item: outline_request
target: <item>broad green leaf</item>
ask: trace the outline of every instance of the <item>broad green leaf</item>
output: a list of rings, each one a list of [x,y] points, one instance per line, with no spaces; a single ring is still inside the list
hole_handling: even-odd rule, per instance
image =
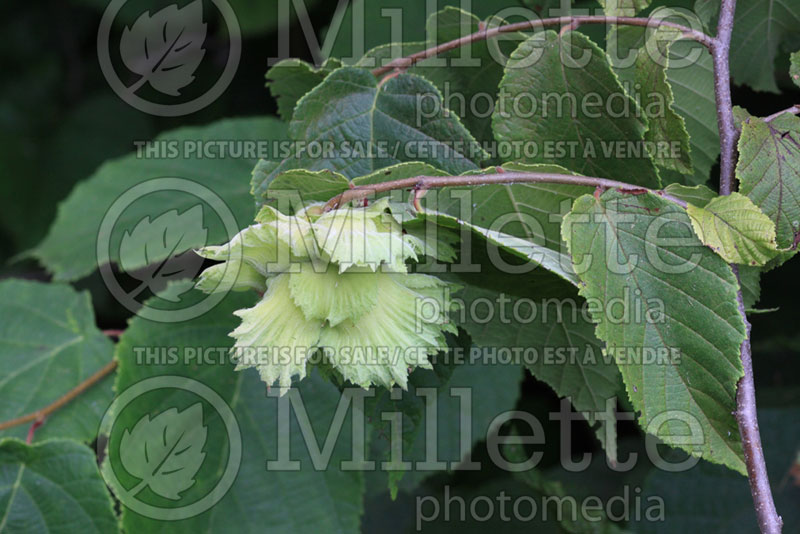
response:
[[[749,486],[747,480],[721,467],[702,462],[685,472],[669,472],[654,468],[645,481],[641,498],[648,501],[654,498],[664,501],[665,521],[648,521],[643,517],[634,519],[628,526],[634,531],[644,534],[671,534],[675,532],[702,532],[717,534],[748,534],[759,530]],[[783,532],[797,532],[800,527],[800,509],[797,505],[800,494],[800,488],[794,481],[791,472],[797,469],[800,441],[796,433],[786,432],[786,428],[796,428],[800,423],[800,411],[795,407],[760,409],[758,414],[760,430],[769,478],[776,507],[783,520]]]
[[[763,265],[777,254],[777,247],[775,241],[775,227],[771,220],[753,204],[750,198],[735,192],[728,196],[714,198],[704,207],[699,207],[689,204],[687,210],[695,232],[701,241],[730,263],[753,265]]]
[[[497,268],[503,262],[505,271],[521,273],[542,291],[549,291],[554,295],[572,295],[577,281],[569,258],[562,247],[560,228],[562,214],[568,211],[574,199],[583,193],[591,191],[589,187],[543,183],[521,183],[504,185],[495,184],[466,188],[446,188],[430,191],[421,200],[425,211],[418,215],[425,221],[431,221],[443,227],[455,229],[461,228],[462,242],[462,261],[480,263],[485,267],[490,264]],[[500,168],[483,169],[480,173],[487,174],[516,171],[573,174],[557,165],[531,165],[509,163]],[[516,258],[524,260],[527,266],[521,266]],[[515,258],[506,257],[501,251],[507,252]],[[473,242],[471,234],[481,238]]]
[[[98,471],[96,457],[91,449],[74,441],[63,439],[51,440],[30,446],[16,439],[1,439],[0,445],[0,531],[9,534],[70,533],[77,532],[116,533],[120,531],[110,495]]]
[[[407,71],[419,75],[433,82],[445,97],[445,104],[462,119],[473,135],[485,146],[495,140],[491,130],[491,114],[498,91],[498,86],[503,74],[503,62],[526,36],[520,33],[508,33],[497,39],[481,40],[417,63]],[[492,28],[505,24],[504,20],[492,16],[484,22],[475,15],[453,6],[447,7],[429,16],[426,24],[428,41],[383,44],[370,50],[357,62],[358,66],[372,68],[384,65],[392,60],[409,55],[439,44],[457,39],[476,32],[482,27]]]
[[[582,534],[586,532],[601,534],[615,534],[623,532],[616,524],[610,522],[601,506],[601,510],[588,510],[581,514],[575,519],[564,517],[556,518],[564,532],[572,534]],[[568,489],[562,481],[550,477],[539,469],[535,468],[513,474],[516,478],[535,491],[545,495],[567,500],[575,497],[574,493]],[[504,447],[510,461],[517,463],[524,462],[527,458],[522,445],[512,445]],[[591,476],[591,474],[584,471],[583,476]],[[607,506],[609,501],[605,501]]]
[[[322,82],[329,73],[342,65],[340,60],[333,58],[328,59],[318,68],[304,61],[294,58],[290,58],[281,61],[269,69],[266,74],[267,81],[266,85],[277,102],[279,116],[286,121],[290,121],[296,105],[300,98]]]
[[[690,150],[690,142],[684,119],[674,110],[674,97],[667,75],[671,45],[684,37],[679,31],[665,27],[659,27],[647,36],[644,46],[638,52],[635,67],[635,81],[639,84],[642,97],[641,105],[648,119],[648,126],[645,136],[651,156],[658,165],[685,174],[693,174],[693,168]],[[670,19],[672,10],[659,10],[658,19],[663,20]]]
[[[631,46],[630,40],[634,40],[639,42],[631,48],[640,48],[644,43],[644,32],[638,27],[621,25],[609,23],[606,33],[606,50],[609,55],[609,60],[613,67],[617,69],[620,52],[618,48],[620,44]],[[640,11],[646,10],[650,6],[651,0],[597,0],[603,9],[603,13],[608,16],[626,16],[633,17]],[[637,55],[634,50],[633,57]],[[630,89],[625,89],[631,94]]]
[[[233,412],[241,437],[242,458],[234,484],[216,505],[197,516],[168,523],[170,532],[229,532],[233,516],[240,531],[262,531],[267,523],[271,533],[291,533],[304,531],[346,533],[358,531],[362,509],[363,480],[361,472],[341,470],[339,462],[351,459],[351,415],[357,411],[351,404],[339,435],[330,428],[341,395],[336,387],[314,372],[298,385],[317,444],[304,441],[297,422],[295,408],[290,409],[290,430],[279,427],[278,398],[267,395],[267,389],[254,370],[235,372],[228,352],[233,340],[227,335],[239,322],[233,311],[254,304],[256,294],[231,293],[216,307],[202,317],[176,324],[155,323],[135,317],[117,345],[119,368],[116,389],[119,394],[142,380],[154,377],[188,377],[214,390]],[[194,478],[195,482],[181,493],[178,501],[166,499],[146,488],[138,495],[140,499],[167,508],[185,506],[210,493],[216,485],[229,459],[231,437],[227,434],[221,414],[208,400],[183,390],[166,388],[139,397],[120,412],[113,425],[104,471],[113,468],[119,484],[129,490],[142,480],[126,472],[119,455],[120,438],[126,429],[132,432],[138,422],[149,415],[151,424],[161,415],[174,408],[179,414],[201,401],[207,436],[202,452],[206,455]],[[123,506],[122,526],[128,532],[146,532],[163,528],[163,521],[147,518]],[[278,459],[278,443],[283,433],[290,440],[290,458],[300,460],[300,470],[281,471],[265,466],[265,462]],[[329,465],[319,471],[312,465],[307,445],[323,448],[328,432],[335,443]],[[167,300],[156,304],[160,307],[171,306]],[[198,292],[192,291],[194,298],[204,298]]]
[[[752,118],[743,124],[738,146],[739,152],[736,174],[740,184],[739,191],[751,199],[775,224],[778,247],[785,248],[791,246],[800,228],[800,118],[785,114],[768,123],[758,118]]]
[[[266,195],[269,200],[280,202],[280,197],[285,197],[290,204],[299,200],[306,202],[315,202],[326,201],[350,188],[349,180],[339,173],[327,170],[317,171],[309,171],[301,169],[287,171],[278,175],[270,184]]]
[[[716,26],[716,22],[719,11],[719,0],[696,0],[694,3],[693,10],[706,29],[713,30]],[[710,32],[712,35],[714,32]]]
[[[366,413],[371,424],[370,459],[386,462],[383,468],[365,475],[367,498],[389,490],[392,502],[396,499],[403,478],[410,473],[409,478],[401,485],[411,492],[424,478],[449,468],[446,466],[433,466],[397,465],[400,460],[411,460],[412,449],[416,451],[413,460],[424,461],[424,456],[418,442],[426,439],[431,432],[425,424],[429,418],[432,430],[439,427],[439,399],[453,393],[453,388],[475,386],[472,382],[474,376],[463,369],[456,373],[461,366],[465,368],[471,344],[469,337],[465,332],[459,330],[458,335],[447,334],[447,352],[441,352],[431,357],[432,367],[428,369],[419,369],[410,375],[407,390],[376,388],[374,398],[368,399]],[[476,442],[481,439],[480,433],[486,430],[485,423],[473,418],[471,422],[473,432],[458,450],[448,450],[447,460],[458,461],[462,452],[473,449]],[[501,395],[498,400],[498,407],[508,401],[506,395]],[[472,404],[464,405],[465,413],[471,415]],[[516,380],[520,377],[518,372],[515,376],[506,375],[506,380]],[[485,376],[491,380],[495,373],[487,368],[488,372]],[[455,376],[460,377],[451,387],[450,380]],[[437,461],[431,454],[426,455],[430,460]],[[432,410],[434,405],[437,409],[435,413],[425,410]],[[475,429],[475,423],[485,426]],[[501,369],[497,371],[498,376],[504,373]],[[403,426],[392,429],[401,422]],[[473,362],[480,366],[482,362]],[[438,446],[438,431],[436,441]]]
[[[674,102],[672,106],[683,119],[690,138],[691,156],[694,172],[690,175],[666,172],[661,174],[663,183],[680,181],[695,184],[704,184],[709,180],[712,167],[716,164],[719,154],[719,137],[716,119],[716,104],[714,99],[712,58],[707,49],[694,41],[684,40],[673,43],[669,50],[672,64],[677,64],[679,58],[691,58],[693,54],[698,54],[697,59],[687,66],[668,67],[667,78],[674,96]]]
[[[486,361],[474,357],[474,352],[466,361],[456,367],[446,387],[441,389],[438,394],[438,418],[434,427],[438,438],[440,461],[457,462],[463,460],[462,454],[464,445],[471,449],[478,441],[485,440],[490,432],[496,431],[496,426],[492,426],[493,421],[504,412],[514,409],[520,393],[519,387],[524,375],[518,366]],[[409,458],[425,459],[426,444],[432,438],[424,431],[418,434],[413,445],[409,450]],[[418,470],[407,475],[405,482],[410,483],[421,480],[432,473]],[[462,428],[463,407],[468,407],[471,411],[471,427],[467,429]],[[461,439],[468,431],[472,439],[472,443],[462,443]],[[458,396],[458,388],[462,388],[462,395],[467,390],[468,398]],[[487,391],[492,391],[491,399],[485,397]]]
[[[367,70],[354,67],[343,67],[334,71],[321,83],[299,101],[289,127],[289,134],[296,143],[293,154],[276,166],[266,166],[253,177],[253,194],[259,200],[271,180],[281,172],[297,168],[312,170],[331,169],[352,179],[400,162],[418,160],[432,164],[452,174],[458,174],[475,168],[487,156],[458,118],[443,106],[441,93],[430,82],[416,75],[402,74],[381,82]]]
[[[113,353],[113,344],[96,327],[94,314],[88,293],[78,293],[69,286],[8,279],[0,283],[0,399],[0,420],[5,421],[43,409],[109,363]],[[106,378],[51,415],[35,433],[35,440],[60,437],[90,442],[96,438],[97,428],[102,415],[112,398],[112,379]],[[26,424],[0,432],[0,436],[25,438],[30,424]]]
[[[454,373],[457,364],[449,358],[440,363],[438,356],[432,358],[433,365],[431,369],[421,369],[411,374],[407,390],[379,388],[375,390],[375,397],[368,401],[366,412],[371,423],[370,458],[376,461],[386,461],[385,469],[369,473],[365,477],[367,495],[385,492],[388,488],[392,501],[396,499],[402,479],[414,468],[406,469],[397,462],[408,457],[408,452],[415,443],[420,433],[425,434],[425,413],[426,391],[417,392],[417,388],[426,388],[435,390],[437,400],[439,394],[444,391]],[[431,473],[427,471],[402,484],[412,490],[420,480]],[[460,339],[448,335],[448,343],[452,346],[463,346],[468,348],[468,344],[460,343]],[[403,426],[395,431],[401,436],[392,435],[393,430],[392,425],[397,425],[398,418]]]
[[[290,133],[294,139],[302,141],[332,141],[337,150],[346,151],[339,143],[350,143],[363,154],[339,155],[344,166],[334,163],[337,170],[350,177],[359,176],[401,161],[427,161],[451,173],[457,174],[475,168],[475,163],[485,158],[485,154],[454,113],[449,112],[442,101],[442,95],[430,82],[418,76],[403,74],[381,83],[367,70],[349,67],[336,70],[318,87],[300,101],[290,128]],[[428,152],[411,153],[421,148]],[[336,109],[335,102],[341,103],[343,107]]]
[[[424,41],[428,38],[425,27],[421,22],[427,19],[440,9],[447,6],[461,7],[470,6],[461,0],[440,0],[435,3],[419,2],[409,2],[405,0],[357,0],[348,3],[342,13],[341,26],[332,25],[328,28],[325,40],[333,40],[330,56],[346,58],[346,62],[358,60],[366,51],[389,42],[397,43],[401,42]],[[505,9],[515,9],[519,12],[520,4],[519,0],[499,0],[491,2],[471,2],[471,9],[481,19],[500,13]],[[539,2],[545,5],[549,2]]]
[[[474,445],[496,430],[492,425],[493,420],[504,412],[514,409],[519,396],[519,386],[523,375],[518,365],[493,362],[478,355],[479,351],[467,344],[461,352],[452,351],[440,356],[452,368],[441,372],[418,370],[412,375],[414,387],[403,393],[399,400],[386,399],[386,392],[377,391],[384,398],[370,418],[374,421],[382,421],[382,413],[387,416],[400,410],[403,414],[403,460],[412,463],[412,470],[389,472],[389,485],[391,492],[398,488],[411,492],[427,477],[442,472],[463,461],[465,452],[473,449]],[[372,453],[376,459],[385,460],[390,447],[388,428],[375,425],[376,434],[373,438]],[[423,467],[415,464],[426,461],[441,462],[445,465]],[[375,477],[383,487],[384,473],[376,473]],[[436,443],[437,454],[431,455],[432,443]],[[435,403],[435,415],[425,411],[433,409]]]
[[[562,37],[552,31],[545,31],[531,37],[520,45],[512,55],[500,86],[500,96],[491,122],[497,140],[515,149],[511,159],[528,163],[555,163],[581,174],[608,178],[650,187],[659,187],[658,173],[645,148],[644,138],[645,124],[636,103],[628,97],[610,67],[605,53],[580,32],[566,32]],[[579,63],[576,58],[589,57]],[[622,106],[628,111],[619,112]]]
[[[249,194],[248,178],[256,162],[247,153],[256,153],[259,144],[281,140],[285,135],[285,125],[274,118],[246,118],[220,121],[204,127],[183,128],[162,134],[153,142],[151,152],[144,146],[140,154],[134,153],[103,164],[90,178],[78,185],[60,206],[57,217],[46,238],[32,253],[59,280],[75,280],[90,274],[97,266],[97,247],[98,231],[106,213],[123,193],[137,185],[156,178],[172,177],[190,180],[218,195],[242,227],[251,222],[253,210],[252,199]],[[156,191],[133,203],[117,218],[111,237],[110,253],[112,261],[118,261],[120,242],[125,231],[131,231],[148,216],[152,220],[172,210],[182,213],[202,203],[195,195],[177,191]],[[206,244],[187,240],[184,244],[187,248],[174,250],[172,254],[178,254],[188,249],[227,241],[229,237],[214,210],[204,204],[204,223],[209,231]],[[225,147],[231,147],[225,157],[206,157],[203,150],[208,149],[219,155],[217,144],[220,140]],[[150,261],[159,261],[167,258],[160,254],[146,259]],[[154,231],[147,241],[161,239],[161,234]],[[131,262],[126,268],[145,267],[139,262]],[[189,229],[181,226],[171,230],[181,233]]]
[[[504,534],[561,534],[565,533],[555,517],[561,515],[566,523],[572,518],[571,503],[563,507],[564,513],[559,513],[556,508],[562,509],[562,501],[537,492],[511,476],[507,475],[470,480],[466,483],[461,483],[461,477],[457,476],[447,479],[442,483],[433,483],[422,486],[415,492],[385,511],[381,516],[382,521],[375,521],[376,529],[382,529],[388,515],[391,525],[402,525],[406,528],[400,532],[420,531],[428,534],[452,534],[455,530],[460,534],[484,534],[488,532],[500,532]],[[451,503],[454,507],[445,515],[443,505],[439,514],[424,515],[431,512],[433,503]],[[538,503],[548,502],[549,508],[547,517]],[[530,512],[532,504],[537,505],[537,514]],[[493,506],[493,513],[487,513],[489,501]],[[460,513],[462,501],[465,505],[465,514]],[[512,513],[515,502],[519,513]],[[471,505],[477,513],[473,515],[469,510]],[[500,506],[505,506],[506,513],[501,511]],[[597,534],[606,534],[599,530]]]
[[[419,62],[411,71],[431,80],[446,96],[445,103],[454,113],[463,118],[464,123],[481,143],[491,143],[494,139],[491,127],[491,111],[497,97],[498,87],[503,74],[503,59],[509,56],[525,37],[522,33],[503,34],[501,39],[481,40],[474,43],[440,55],[436,59]],[[494,17],[483,22],[476,16],[451,5],[427,18],[428,47],[457,39],[476,32],[483,27],[493,28],[505,24],[504,20]]]
[[[755,116],[749,113],[746,109],[740,106],[733,106],[733,113],[734,125],[737,130],[741,130],[744,123],[747,122]]]
[[[792,80],[795,84],[800,87],[800,51],[796,51],[790,55],[790,69],[789,73]]]
[[[468,534],[478,534],[497,531],[504,534],[565,532],[607,534],[620,532],[620,523],[615,524],[588,520],[606,513],[620,519],[621,501],[629,502],[631,514],[649,512],[652,502],[634,502],[633,497],[639,494],[640,475],[636,472],[614,473],[608,467],[602,454],[594,454],[592,464],[585,470],[575,473],[554,467],[548,468],[546,459],[534,469],[516,473],[499,472],[495,470],[475,473],[461,472],[448,477],[437,476],[419,487],[412,494],[404,493],[393,503],[385,496],[368,498],[363,530],[370,532],[385,524],[396,526],[399,532],[411,532],[417,524],[424,532],[433,534],[458,532]],[[551,404],[547,398],[529,398],[518,405],[517,409],[534,416],[550,431],[546,423]],[[508,444],[499,446],[499,453],[510,462],[523,463],[541,449],[535,445],[531,448]],[[450,516],[446,520],[443,505],[437,517],[432,517],[432,502],[451,503]],[[503,435],[516,435],[517,421],[499,431]],[[495,501],[494,514],[483,514],[480,510],[488,510],[488,502],[481,495]],[[537,505],[537,514],[525,512],[534,501]],[[460,514],[462,498],[465,505],[465,517]],[[480,513],[473,515],[468,511],[472,505]],[[646,454],[643,447],[636,447],[642,457]],[[485,448],[480,447],[481,456],[485,457]],[[503,505],[508,513],[501,513]],[[515,507],[520,513],[512,513]]]
[[[547,271],[525,272],[527,276],[536,278],[537,282],[544,285],[546,279],[553,285],[553,275],[558,278],[557,286],[563,287],[565,282],[573,286],[577,286],[579,281],[571,267],[568,256],[530,240],[513,236],[496,230],[489,230],[449,215],[431,211],[423,211],[418,214],[423,221],[434,222],[438,225],[448,228],[456,229],[461,228],[473,232],[483,238],[488,248],[500,248],[509,252],[513,255]],[[483,249],[483,243],[479,242],[473,245],[473,250],[477,255],[479,249]]]
[[[614,16],[618,17],[625,16],[630,17],[634,16],[639,12],[647,8],[650,4],[650,0],[598,0],[607,16]]]
[[[775,79],[775,59],[784,43],[800,31],[800,0],[754,0],[737,5],[732,36],[730,60],[733,80],[736,84],[745,84],[758,91],[779,92]]]
[[[606,342],[606,351],[617,361],[633,407],[641,412],[640,425],[669,444],[683,448],[691,454],[745,473],[737,425],[734,417],[736,386],[743,373],[738,350],[745,337],[745,327],[737,305],[738,283],[730,267],[695,237],[688,217],[683,209],[652,194],[630,195],[609,190],[598,199],[587,194],[576,201],[570,214],[564,219],[563,230],[577,273],[586,286],[580,292],[586,298],[598,299],[604,306],[591,310],[597,337]],[[621,321],[607,305],[627,298],[629,303]],[[690,446],[683,437],[691,427],[703,437]]]
[[[687,186],[673,183],[664,188],[664,192],[676,198],[695,206],[699,208],[705,207],[709,202],[718,197],[719,195],[705,185]]]
[[[352,67],[343,67],[335,71],[299,102],[290,126],[290,134],[296,141],[315,142],[331,142],[334,147],[334,158],[329,158],[335,170],[349,177],[359,176],[402,161],[426,161],[451,173],[458,174],[475,168],[477,162],[485,158],[485,154],[455,114],[449,112],[442,101],[442,94],[424,78],[404,73],[381,83],[368,70]],[[347,154],[346,144],[362,154]],[[426,152],[412,153],[423,148]]]
[[[668,47],[669,63],[666,74],[674,99],[671,106],[683,120],[689,137],[692,164],[694,171],[690,176],[663,168],[661,173],[662,183],[680,182],[690,184],[702,184],[708,181],[711,170],[719,155],[719,140],[716,119],[716,106],[714,98],[712,61],[710,53],[701,44],[688,40],[674,42]],[[613,37],[616,51],[610,56],[615,70],[629,94],[636,94],[641,101],[646,97],[636,87],[637,72],[634,67],[638,53],[645,41],[645,29],[633,26],[618,26],[609,38],[609,48]],[[631,53],[633,60],[626,57]]]
[[[544,183],[519,183],[504,185],[493,184],[466,188],[444,188],[436,192],[431,192],[423,198],[426,206],[492,232],[499,232],[524,239],[555,250],[561,250],[560,226],[562,215],[568,211],[573,201],[581,195],[592,191],[591,187]],[[572,175],[576,174],[558,165],[507,163],[500,168],[492,167],[473,174],[495,174],[501,172],[536,172]]]
[[[614,361],[603,354],[603,343],[594,336],[594,324],[585,320],[579,308],[584,303],[577,299],[549,299],[539,292],[520,295],[510,295],[470,285],[459,292],[458,297],[464,301],[466,310],[473,310],[476,302],[491,302],[495,307],[493,315],[488,321],[471,313],[461,314],[466,320],[460,324],[469,332],[475,346],[518,352],[521,362],[535,377],[551,386],[560,397],[568,397],[576,410],[583,413],[592,427],[600,420],[597,415],[602,413],[612,419],[614,413],[606,402],[623,394],[620,374]],[[596,430],[598,438],[603,444],[609,458],[616,462],[616,424],[609,424],[602,421]],[[615,401],[610,406],[617,407]]]

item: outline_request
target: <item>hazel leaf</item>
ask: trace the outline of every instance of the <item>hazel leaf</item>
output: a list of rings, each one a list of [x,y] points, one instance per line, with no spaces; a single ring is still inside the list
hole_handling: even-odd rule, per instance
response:
[[[735,192],[728,196],[718,197],[712,200],[704,207],[698,207],[690,203],[686,209],[695,232],[702,242],[716,252],[730,263],[750,265],[763,265],[778,254],[774,224],[748,197]]]

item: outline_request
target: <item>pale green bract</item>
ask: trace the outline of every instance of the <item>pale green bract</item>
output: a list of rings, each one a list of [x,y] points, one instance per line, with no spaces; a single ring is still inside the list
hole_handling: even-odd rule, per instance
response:
[[[436,255],[436,251],[419,238],[407,233],[389,212],[389,199],[383,199],[367,207],[350,207],[324,212],[319,204],[310,205],[290,217],[269,206],[263,207],[254,224],[241,231],[227,245],[206,247],[197,252],[205,258],[224,261],[205,270],[196,284],[204,292],[257,289],[264,295],[254,307],[235,311],[243,321],[230,335],[237,340],[232,351],[238,370],[255,367],[266,385],[278,384],[282,391],[291,386],[293,376],[303,379],[312,360],[335,369],[344,379],[365,388],[375,385],[407,387],[408,373],[416,367],[431,368],[428,357],[446,347],[445,332],[456,333],[456,327],[449,322],[450,294],[456,287],[433,276],[408,273],[406,260],[418,260],[418,255]]]

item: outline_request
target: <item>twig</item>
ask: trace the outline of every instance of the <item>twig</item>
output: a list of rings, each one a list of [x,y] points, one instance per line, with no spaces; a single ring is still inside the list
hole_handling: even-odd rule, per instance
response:
[[[746,317],[742,296],[740,291],[737,298],[740,312],[745,321],[746,331],[746,338],[743,342],[740,351],[744,375],[739,381],[737,391],[737,406],[736,417],[740,432],[751,491],[759,525],[762,533],[769,534],[780,534],[782,527],[782,519],[777,513],[774,503],[761,441],[756,410],[755,391],[750,336],[751,326]],[[734,273],[738,276],[738,270],[737,266],[732,266]]]
[[[720,195],[729,195],[732,191],[734,179],[734,172],[736,156],[736,141],[738,136],[734,123],[730,85],[730,75],[729,60],[731,36],[734,23],[735,0],[724,0],[720,9],[718,24],[718,33],[711,46],[711,53],[713,62],[714,82],[721,156],[720,163]]]
[[[785,114],[800,114],[800,104],[796,104],[786,109],[775,113],[768,116],[763,119],[764,122],[769,122]]]
[[[763,534],[781,534],[782,521],[775,508],[760,437],[757,415],[750,335],[750,325],[746,315],[741,289],[737,296],[739,310],[746,327],[746,336],[740,348],[740,354],[744,375],[738,383],[736,419],[739,427],[750,487],[759,526]],[[736,154],[737,131],[734,124],[730,86],[730,70],[729,66],[730,44],[734,22],[735,0],[722,0],[718,24],[718,33],[711,47],[714,69],[714,80],[718,125],[720,137],[720,195],[729,195],[733,189]],[[730,266],[738,277],[737,265]]]
[[[61,397],[49,405],[42,409],[14,419],[0,423],[0,431],[33,421],[42,421],[48,416],[75,398],[115,370],[117,366],[117,361],[113,360]]]
[[[552,183],[593,187],[604,189],[616,188],[622,190],[651,191],[666,199],[685,207],[686,203],[661,191],[651,190],[623,182],[601,178],[553,173],[521,172],[506,172],[505,173],[456,176],[419,176],[351,188],[329,200],[325,206],[323,211],[329,211],[352,201],[366,198],[377,193],[405,189],[412,189],[417,192],[432,188],[453,187],[465,187],[495,184],[533,183]]]
[[[421,61],[478,41],[490,39],[504,33],[511,33],[555,25],[568,25],[573,28],[583,24],[614,24],[647,27],[668,27],[681,31],[685,37],[692,39],[711,49],[713,41],[711,37],[704,33],[679,24],[670,22],[665,20],[635,17],[598,16],[574,16],[556,17],[525,21],[488,28],[483,28],[474,33],[427,49],[405,57],[395,59],[383,66],[376,68],[371,72],[376,76],[380,76],[394,69],[406,69]]]

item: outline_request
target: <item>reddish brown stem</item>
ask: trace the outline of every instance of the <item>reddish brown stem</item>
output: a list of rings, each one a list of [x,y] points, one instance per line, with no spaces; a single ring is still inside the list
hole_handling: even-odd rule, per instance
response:
[[[746,327],[746,337],[739,350],[744,374],[737,387],[737,405],[736,416],[741,438],[750,487],[759,526],[763,534],[781,534],[782,521],[775,508],[760,436],[757,414],[750,335],[750,325],[745,312],[741,290],[737,297],[740,312]],[[728,195],[734,190],[737,132],[734,123],[730,86],[730,73],[729,62],[731,37],[734,24],[735,0],[722,0],[718,24],[718,33],[711,47],[714,70],[714,80],[718,127],[720,136],[720,195]],[[734,272],[738,276],[738,266],[731,265]]]
[[[33,421],[42,421],[48,416],[62,407],[108,375],[116,369],[117,365],[117,361],[113,360],[61,397],[49,405],[44,408],[20,417],[0,423],[0,431]]]
[[[384,65],[376,68],[372,71],[375,76],[380,76],[394,69],[406,69],[421,61],[461,47],[474,42],[490,39],[504,33],[510,33],[535,29],[547,26],[560,25],[567,25],[573,28],[585,24],[613,24],[646,27],[668,27],[681,31],[685,37],[695,40],[708,48],[712,46],[713,39],[704,33],[679,24],[663,20],[646,18],[602,16],[573,16],[557,17],[524,21],[490,28],[484,27],[475,33],[447,42],[438,45],[405,57],[395,59]]]
[[[329,200],[324,208],[325,212],[337,208],[349,202],[366,198],[378,193],[396,190],[411,189],[415,191],[424,191],[431,188],[454,187],[471,187],[483,185],[499,184],[504,185],[518,183],[550,183],[585,186],[598,188],[604,190],[612,188],[627,191],[653,192],[661,197],[685,207],[686,203],[662,191],[643,188],[623,182],[601,178],[554,173],[520,172],[505,171],[494,174],[463,175],[455,176],[420,176],[355,187],[347,190]]]

